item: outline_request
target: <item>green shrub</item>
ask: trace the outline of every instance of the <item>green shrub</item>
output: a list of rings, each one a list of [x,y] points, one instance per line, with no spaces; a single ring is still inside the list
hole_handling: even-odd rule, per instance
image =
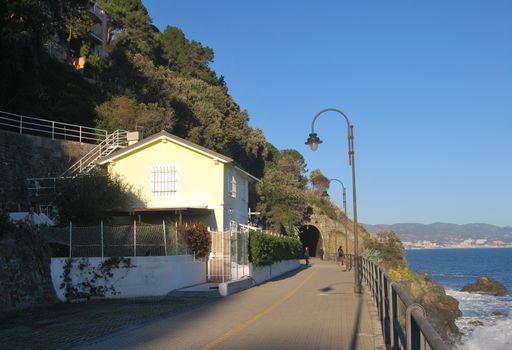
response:
[[[267,266],[283,260],[298,259],[302,256],[302,245],[300,241],[294,237],[284,236],[272,236],[264,234],[260,232],[255,232],[250,235],[249,244],[249,250],[250,254],[249,259],[255,266]]]
[[[202,258],[209,254],[211,247],[212,242],[210,233],[205,225],[200,223],[190,224],[189,226],[181,228],[182,235],[185,236],[188,245],[192,252],[195,253],[196,258]]]

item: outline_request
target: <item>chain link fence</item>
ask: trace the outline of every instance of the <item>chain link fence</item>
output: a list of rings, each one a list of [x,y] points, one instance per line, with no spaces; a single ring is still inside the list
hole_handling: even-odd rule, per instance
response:
[[[163,222],[159,225],[139,224],[135,222],[130,225],[104,225],[102,221],[98,226],[76,226],[71,223],[65,227],[46,227],[42,228],[43,237],[52,245],[55,257],[87,257],[132,256],[156,256],[185,255],[190,253],[186,239],[179,234],[176,223]]]

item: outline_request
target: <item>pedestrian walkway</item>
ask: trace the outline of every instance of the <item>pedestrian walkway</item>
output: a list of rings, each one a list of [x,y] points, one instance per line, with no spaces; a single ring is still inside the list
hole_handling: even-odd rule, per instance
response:
[[[85,342],[77,349],[253,349],[384,349],[379,323],[376,319],[376,310],[367,293],[354,294],[354,272],[347,272],[331,262],[312,260],[312,264],[305,268],[226,298],[222,298],[185,313],[136,326],[90,341]]]

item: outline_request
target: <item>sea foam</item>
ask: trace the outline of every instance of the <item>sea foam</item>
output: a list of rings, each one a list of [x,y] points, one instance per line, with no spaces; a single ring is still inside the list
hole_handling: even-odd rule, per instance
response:
[[[479,349],[508,350],[512,349],[512,320],[511,316],[512,304],[512,299],[510,296],[502,297],[497,297],[489,295],[463,292],[447,289],[447,294],[455,298],[459,301],[459,307],[463,313],[463,317],[457,320],[456,324],[464,335],[462,340],[462,344],[456,349],[460,350],[475,350]]]

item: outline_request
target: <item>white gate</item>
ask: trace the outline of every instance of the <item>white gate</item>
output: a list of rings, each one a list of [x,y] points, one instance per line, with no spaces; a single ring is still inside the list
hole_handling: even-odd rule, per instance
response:
[[[238,225],[234,222],[231,226],[229,231],[221,232],[212,232],[212,246],[208,261],[208,282],[225,282],[234,280],[238,280],[249,275],[249,244],[249,234],[250,228],[245,225]]]

